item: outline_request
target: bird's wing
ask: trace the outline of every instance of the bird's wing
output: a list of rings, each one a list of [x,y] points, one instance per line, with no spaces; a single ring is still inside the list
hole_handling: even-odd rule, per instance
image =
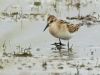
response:
[[[74,33],[74,32],[78,31],[78,30],[80,26],[77,24],[76,25],[72,24],[67,24],[67,26],[66,26],[68,29],[70,33]]]

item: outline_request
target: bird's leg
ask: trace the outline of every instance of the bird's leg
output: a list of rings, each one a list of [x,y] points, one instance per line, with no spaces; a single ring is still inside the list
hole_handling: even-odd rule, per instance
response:
[[[68,45],[67,43],[68,51],[69,52],[70,52],[69,41],[68,39]]]
[[[73,47],[72,49],[73,45],[72,43],[71,47],[68,39],[68,44],[67,45],[68,49],[68,53],[72,53]]]
[[[59,44],[61,45],[62,44],[60,38],[59,39]]]
[[[59,37],[59,45],[64,46],[66,45],[62,43]]]

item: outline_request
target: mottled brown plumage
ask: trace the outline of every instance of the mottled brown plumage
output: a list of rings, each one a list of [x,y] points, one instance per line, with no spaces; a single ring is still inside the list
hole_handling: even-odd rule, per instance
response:
[[[72,24],[67,24],[67,27],[70,33],[75,33],[73,32],[79,31],[77,30],[81,27],[80,26],[79,24],[74,25]]]

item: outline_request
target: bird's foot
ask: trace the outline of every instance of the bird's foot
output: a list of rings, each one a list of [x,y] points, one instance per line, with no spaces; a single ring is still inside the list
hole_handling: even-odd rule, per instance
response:
[[[71,53],[73,52],[73,43],[72,46],[68,47],[68,52]]]
[[[50,45],[61,46],[66,46],[66,44],[60,43],[62,42],[56,43],[56,42]]]
[[[54,43],[50,45],[55,45],[56,46],[60,44],[58,43],[54,42],[56,43]]]
[[[66,46],[66,44],[64,44],[60,42],[59,41],[59,45],[64,46]]]
[[[58,50],[62,49],[66,49],[62,46],[65,46],[65,44],[59,43],[54,43],[50,45],[55,45]]]

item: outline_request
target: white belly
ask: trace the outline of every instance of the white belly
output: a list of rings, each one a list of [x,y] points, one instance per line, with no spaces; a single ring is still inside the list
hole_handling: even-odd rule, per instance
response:
[[[52,35],[57,38],[59,38],[65,40],[69,40],[72,36],[72,34],[70,32],[66,31],[58,31],[51,29],[53,30],[49,30],[49,31],[51,34]]]
[[[59,32],[58,37],[61,39],[65,40],[69,40],[72,36],[72,34],[68,32]]]

